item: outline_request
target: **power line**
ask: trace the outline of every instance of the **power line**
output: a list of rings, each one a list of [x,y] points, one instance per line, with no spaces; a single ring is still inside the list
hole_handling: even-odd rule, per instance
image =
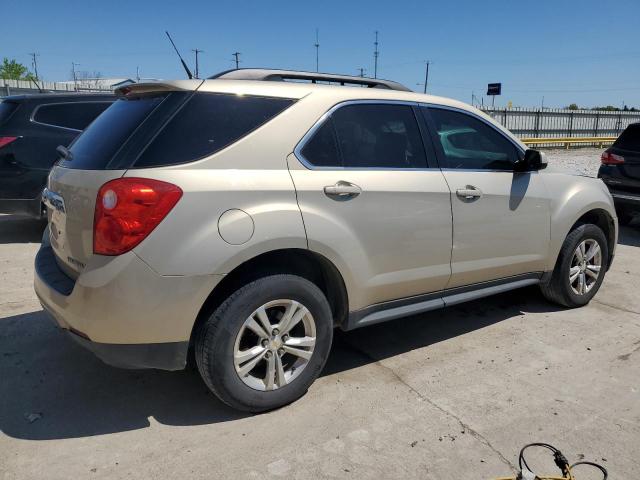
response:
[[[240,62],[239,57],[241,54],[241,52],[235,52],[232,54],[235,58],[235,68],[237,69],[239,68],[239,64]]]
[[[199,66],[198,57],[199,53],[204,53],[204,51],[196,48],[191,50],[195,53],[195,73],[194,77],[197,78],[199,78]]]
[[[379,33],[376,29],[375,34],[375,38],[374,47],[375,45],[374,54],[374,78],[377,78],[377,74],[378,58],[379,54],[378,45],[379,44],[378,39],[378,35]]]
[[[320,47],[319,40],[319,31],[316,27],[316,43],[314,44],[316,51],[316,72],[319,72],[319,45]]]

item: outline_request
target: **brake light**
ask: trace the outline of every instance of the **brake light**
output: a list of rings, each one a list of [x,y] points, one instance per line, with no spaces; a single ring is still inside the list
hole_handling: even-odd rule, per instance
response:
[[[141,178],[121,178],[105,183],[99,190],[96,201],[94,220],[93,249],[95,254],[108,255],[119,255],[132,249],[148,236],[166,216],[180,199],[183,193],[179,187],[169,183],[156,180]]]
[[[1,137],[0,138],[0,148],[2,148],[7,145],[11,143],[17,139],[19,137],[9,136],[3,136]]]
[[[622,156],[605,151],[605,152],[602,153],[601,158],[601,163],[605,165],[614,165],[623,164],[625,161],[624,157]]]

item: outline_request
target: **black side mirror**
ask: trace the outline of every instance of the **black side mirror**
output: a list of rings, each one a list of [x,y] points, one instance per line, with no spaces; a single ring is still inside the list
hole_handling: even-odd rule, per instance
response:
[[[537,150],[531,149],[527,149],[525,152],[524,158],[517,161],[514,165],[514,171],[518,172],[522,172],[535,171],[541,170],[547,167],[547,162],[545,156],[545,154]]]

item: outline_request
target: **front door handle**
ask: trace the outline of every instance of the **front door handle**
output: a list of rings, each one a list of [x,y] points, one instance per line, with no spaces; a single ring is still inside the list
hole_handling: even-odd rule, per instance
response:
[[[462,199],[467,200],[473,200],[482,197],[482,191],[476,187],[468,184],[465,188],[461,188],[456,190],[456,195]]]
[[[362,191],[360,187],[354,184],[344,181],[339,181],[334,185],[324,187],[323,190],[326,195],[333,200],[339,201],[343,201],[352,199],[358,196]]]

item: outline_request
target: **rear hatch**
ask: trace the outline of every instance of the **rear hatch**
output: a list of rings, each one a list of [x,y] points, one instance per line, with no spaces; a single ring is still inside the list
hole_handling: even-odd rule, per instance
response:
[[[154,85],[150,91],[139,88],[135,91],[130,89],[96,119],[70,146],[66,152],[61,148],[61,157],[52,170],[43,197],[48,213],[51,244],[59,266],[67,275],[75,279],[84,268],[93,253],[93,227],[96,198],[100,188],[104,183],[123,176],[138,152],[152,137],[158,126],[162,125],[191,92],[170,92],[161,85]]]

